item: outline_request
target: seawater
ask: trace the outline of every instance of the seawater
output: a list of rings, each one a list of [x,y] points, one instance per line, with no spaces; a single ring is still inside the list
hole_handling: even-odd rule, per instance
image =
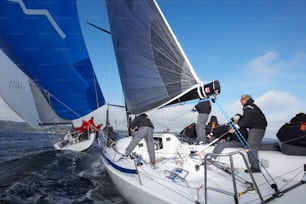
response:
[[[108,176],[106,171],[100,158],[100,147],[96,144],[86,152],[58,151],[53,148],[50,142],[52,137],[58,137],[58,135],[43,133],[0,133],[0,204],[33,204],[37,203],[42,204],[85,204],[89,203],[106,204],[127,204],[118,192]]]

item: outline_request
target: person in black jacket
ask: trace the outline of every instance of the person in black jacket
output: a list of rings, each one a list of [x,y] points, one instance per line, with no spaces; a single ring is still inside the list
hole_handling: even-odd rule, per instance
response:
[[[261,144],[262,140],[264,136],[267,125],[267,121],[265,116],[263,112],[261,110],[254,102],[254,101],[250,95],[246,94],[245,94],[241,96],[240,101],[243,107],[243,113],[242,117],[239,121],[237,127],[240,128],[248,128],[249,130],[248,139],[247,141],[251,148],[248,152],[248,156],[251,167],[252,173],[261,172],[259,163],[258,154],[258,150]],[[232,128],[231,130],[229,131],[234,132]]]
[[[135,133],[133,138],[132,140],[126,149],[126,151],[125,155],[128,156],[142,139],[145,138],[150,159],[151,164],[154,169],[155,167],[155,155],[153,139],[154,127],[147,114],[143,113],[135,117],[135,119],[131,122],[130,127],[130,128],[133,132],[137,127],[137,132]]]

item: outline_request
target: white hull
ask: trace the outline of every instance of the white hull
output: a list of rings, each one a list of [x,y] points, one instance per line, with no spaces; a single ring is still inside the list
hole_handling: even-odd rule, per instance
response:
[[[77,138],[73,138],[69,132],[64,138],[57,142],[53,143],[54,148],[58,150],[64,150],[79,151],[79,152],[88,150],[93,144],[96,138],[96,134],[95,132],[91,132],[86,140],[78,141]]]
[[[105,165],[107,171],[116,187],[125,199],[131,204],[156,203],[185,203],[183,204],[205,203],[205,184],[207,184],[207,203],[235,203],[233,183],[232,175],[221,170],[210,163],[207,163],[207,181],[205,182],[204,171],[204,167],[202,164],[197,171],[195,165],[201,165],[205,153],[191,156],[189,151],[196,150],[199,152],[204,149],[206,153],[212,152],[212,147],[207,148],[201,145],[183,145],[178,142],[174,135],[165,134],[158,136],[162,142],[162,147],[157,145],[156,156],[158,163],[158,168],[154,169],[144,162],[148,160],[145,141],[142,147],[137,146],[134,151],[144,159],[143,165],[135,166],[135,160],[128,157],[122,157],[122,154],[132,138],[124,138],[120,140],[112,147],[105,147],[103,152],[102,159]],[[269,182],[269,185],[261,173],[252,174],[259,189],[262,199],[265,201],[271,197],[276,192],[269,186],[275,182],[281,192],[289,187],[298,183],[305,179],[303,166],[306,162],[306,156],[289,156],[277,151],[259,151],[259,158],[264,161],[267,170],[273,178],[273,181],[267,174],[262,166],[262,171]],[[250,175],[244,172],[245,166],[241,154],[239,153],[232,157],[234,162],[237,192],[241,194],[237,200],[241,203],[261,203],[261,199],[255,190],[246,191],[247,185],[244,184],[245,180],[253,183]],[[274,199],[269,203],[304,203],[306,198],[306,184],[303,184],[279,197]],[[125,169],[137,169],[140,174],[124,173],[116,167],[118,167]],[[171,178],[175,168],[182,168],[183,172],[176,174],[182,178],[175,177]],[[220,164],[229,163],[229,157],[224,156],[219,159]],[[224,153],[236,151],[240,149],[225,149]],[[216,189],[218,192],[211,189]]]

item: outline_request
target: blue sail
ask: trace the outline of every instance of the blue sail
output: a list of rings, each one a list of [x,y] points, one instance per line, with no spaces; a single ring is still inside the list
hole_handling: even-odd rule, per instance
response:
[[[76,0],[55,1],[33,0],[2,0],[0,3],[0,47],[21,70],[26,74],[42,89],[50,104],[58,115],[63,118],[70,120],[78,118],[87,114],[105,104],[105,101],[92,66],[85,44],[80,27]]]

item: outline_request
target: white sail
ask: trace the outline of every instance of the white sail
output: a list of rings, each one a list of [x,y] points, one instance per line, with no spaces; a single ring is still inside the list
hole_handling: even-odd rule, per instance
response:
[[[31,126],[37,129],[42,128],[41,124],[46,123],[67,123],[68,121],[63,120],[57,116],[48,104],[46,100],[35,83],[26,76],[5,54],[1,49],[0,52],[0,61],[1,65],[0,72],[0,92],[1,96],[7,104],[11,109]]]
[[[29,78],[30,87],[32,92],[33,97],[36,107],[40,120],[41,123],[39,125],[43,126],[46,125],[66,124],[71,124],[71,121],[69,120],[65,120],[58,116],[52,108],[50,104],[46,98],[41,92],[41,88],[40,90],[33,81]]]

